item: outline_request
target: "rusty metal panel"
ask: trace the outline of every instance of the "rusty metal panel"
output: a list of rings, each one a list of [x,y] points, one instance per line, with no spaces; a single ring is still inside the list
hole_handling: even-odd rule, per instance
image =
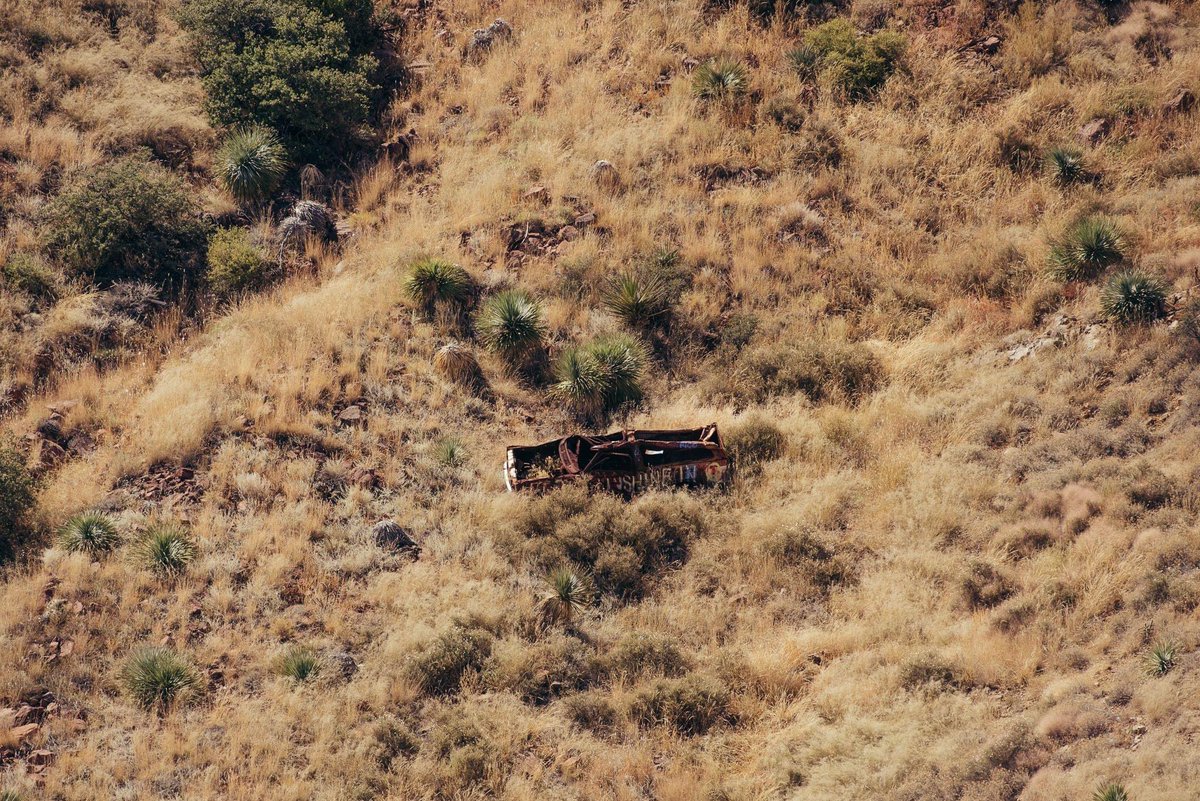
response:
[[[537,445],[508,447],[504,470],[506,485],[510,491],[533,491],[549,489],[569,483],[582,483],[597,489],[629,495],[649,489],[663,488],[719,486],[728,483],[731,477],[729,460],[716,425],[712,424],[701,428],[669,430],[622,430],[599,436],[574,434]]]

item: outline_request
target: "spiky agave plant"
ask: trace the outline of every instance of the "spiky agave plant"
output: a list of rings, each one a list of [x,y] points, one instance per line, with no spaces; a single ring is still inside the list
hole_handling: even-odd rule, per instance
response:
[[[76,516],[68,520],[59,531],[58,540],[61,547],[72,553],[85,553],[93,557],[109,552],[118,544],[120,537],[118,529],[114,521],[108,516],[98,512],[87,512]]]
[[[187,661],[173,650],[163,647],[148,647],[135,652],[123,669],[122,676],[125,686],[140,706],[148,710],[167,711],[177,705],[188,702],[200,690],[200,675]]]
[[[593,585],[587,576],[566,567],[552,573],[547,579],[547,587],[539,603],[539,608],[543,622],[547,624],[560,623],[568,626],[584,610],[591,604],[595,596]]]
[[[144,533],[137,545],[136,552],[143,564],[152,571],[161,575],[171,577],[182,574],[196,555],[196,548],[188,531],[179,524],[171,522],[159,522],[150,526]]]
[[[248,203],[258,201],[267,197],[276,189],[288,169],[286,151],[273,130],[260,125],[253,125],[234,130],[226,139],[216,154],[216,169],[220,182],[239,202]]]
[[[1124,786],[1118,783],[1102,783],[1095,791],[1092,797],[1093,801],[1129,801],[1129,796]]]
[[[1111,276],[1102,289],[1100,298],[1101,308],[1106,317],[1114,321],[1125,324],[1149,323],[1165,317],[1167,308],[1167,286],[1161,278],[1138,270],[1124,270]]]
[[[561,354],[554,368],[554,383],[551,388],[551,395],[566,405],[578,416],[585,419],[591,419],[599,416],[603,408],[604,386],[604,378],[599,367],[587,354],[583,347],[570,347]]]
[[[321,670],[321,662],[319,656],[309,648],[297,645],[287,648],[279,657],[276,664],[276,669],[279,674],[296,682],[301,683],[315,677]]]
[[[627,272],[614,276],[602,297],[603,305],[632,329],[645,330],[665,321],[669,313],[671,300],[666,282],[655,274],[640,276]]]
[[[425,258],[411,264],[404,285],[405,292],[411,301],[428,314],[433,314],[439,303],[451,304],[460,307],[465,306],[471,292],[472,284],[469,274],[460,266],[451,262],[434,258]]]
[[[1087,177],[1087,172],[1084,165],[1082,152],[1075,148],[1065,146],[1052,148],[1047,156],[1047,166],[1052,175],[1059,184],[1067,185],[1079,182]]]
[[[435,459],[442,466],[454,468],[460,467],[465,463],[467,456],[466,449],[460,441],[454,438],[446,438],[437,443],[434,450]]]
[[[1052,276],[1062,281],[1075,281],[1094,277],[1106,268],[1123,260],[1125,255],[1123,234],[1113,221],[1097,217],[1088,217],[1080,220],[1068,228],[1064,235],[1052,244],[1049,259],[1049,268]]]
[[[488,298],[476,319],[476,331],[484,346],[501,356],[511,366],[518,369],[526,369],[542,351],[547,329],[540,304],[521,289],[504,290]]]
[[[1146,673],[1154,677],[1160,677],[1166,675],[1177,663],[1179,646],[1171,641],[1155,644],[1146,655],[1145,660]]]
[[[730,102],[744,96],[749,89],[749,76],[745,66],[735,61],[724,59],[713,59],[699,66],[693,75],[692,88],[693,94],[702,100]]]
[[[604,412],[611,412],[627,404],[634,403],[642,399],[643,395],[642,383],[646,359],[645,349],[639,341],[627,335],[619,334],[599,338],[586,347],[585,355],[595,366],[596,372],[601,376],[603,408]]]

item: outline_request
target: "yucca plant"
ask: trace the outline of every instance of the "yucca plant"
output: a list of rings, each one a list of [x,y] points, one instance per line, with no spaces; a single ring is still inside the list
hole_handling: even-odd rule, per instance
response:
[[[1177,663],[1179,646],[1172,642],[1163,642],[1153,646],[1145,657],[1145,667],[1148,674],[1154,677],[1161,677],[1167,674]]]
[[[434,454],[438,463],[444,466],[455,468],[461,466],[466,461],[466,449],[457,439],[447,438],[440,441],[435,447]]]
[[[738,62],[724,59],[714,59],[703,64],[695,70],[692,83],[693,94],[703,100],[728,102],[738,99],[747,93],[749,85],[749,77],[746,68]]]
[[[0,790],[0,801],[25,801],[25,796],[17,790],[9,789]]]
[[[140,706],[148,710],[156,710],[161,713],[191,700],[200,689],[200,674],[182,657],[172,650],[164,647],[147,647],[136,652],[125,665],[122,675],[125,686]]]
[[[118,529],[114,521],[108,516],[98,512],[87,512],[71,518],[59,531],[58,540],[61,547],[72,553],[85,553],[93,557],[98,556],[112,550],[118,543],[120,538]]]
[[[472,287],[472,282],[469,275],[461,266],[441,259],[424,258],[411,265],[404,285],[405,291],[410,300],[426,313],[432,315],[439,303],[463,306],[467,303]]]
[[[671,302],[668,285],[655,274],[640,277],[630,273],[623,273],[614,277],[602,296],[603,305],[632,329],[646,330],[665,321],[669,314]]]
[[[820,68],[821,56],[818,51],[805,45],[801,45],[786,53],[787,59],[792,68],[801,79],[807,81],[815,80]]]
[[[636,340],[626,335],[613,335],[598,339],[584,346],[570,349],[563,353],[556,366],[552,394],[565,403],[580,417],[587,420],[599,420],[623,406],[640,400],[643,396],[642,381],[646,358],[644,347]]]
[[[1062,281],[1075,281],[1094,277],[1106,268],[1123,260],[1125,256],[1124,236],[1112,221],[1097,217],[1088,217],[1075,222],[1059,239],[1052,243],[1049,260],[1049,268],[1052,276]]]
[[[1167,309],[1167,286],[1161,278],[1136,270],[1125,270],[1111,276],[1103,287],[1100,297],[1101,308],[1106,317],[1116,322],[1127,324],[1149,323],[1165,317]]]
[[[286,151],[274,131],[258,124],[234,130],[224,142],[216,154],[216,169],[220,182],[239,202],[248,203],[265,199],[276,189],[287,170]]]
[[[1051,174],[1057,182],[1063,185],[1068,185],[1082,181],[1088,176],[1084,165],[1082,152],[1076,148],[1063,146],[1052,148],[1047,156],[1047,166]]]
[[[184,572],[196,554],[196,548],[187,530],[177,523],[169,522],[160,522],[152,525],[146,530],[136,548],[136,552],[143,564],[155,573],[166,576],[176,576]]]
[[[1129,801],[1129,796],[1124,786],[1118,783],[1104,783],[1099,786],[1092,795],[1093,801]]]
[[[277,660],[276,669],[279,674],[296,682],[301,683],[315,677],[321,671],[321,664],[319,656],[309,648],[302,646],[292,646],[284,651]]]
[[[500,292],[488,298],[481,309],[476,321],[476,330],[480,340],[485,347],[501,356],[511,367],[521,370],[528,369],[538,358],[542,351],[547,330],[540,304],[521,289],[513,289]]]
[[[547,588],[539,604],[539,609],[544,623],[548,624],[559,623],[569,625],[584,610],[592,603],[595,593],[592,583],[587,576],[567,568],[562,568],[551,574],[547,579]]]

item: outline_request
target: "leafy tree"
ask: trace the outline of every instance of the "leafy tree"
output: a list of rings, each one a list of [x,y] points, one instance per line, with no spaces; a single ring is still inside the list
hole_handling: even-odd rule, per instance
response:
[[[207,93],[207,108],[214,121],[221,126],[263,125],[277,132],[289,153],[299,160],[326,164],[338,154],[368,120],[381,90],[376,78],[380,63],[372,53],[383,41],[370,0],[190,0],[181,11],[181,22],[190,33]]]
[[[69,186],[49,204],[44,217],[47,249],[72,272],[103,286],[126,280],[143,280],[173,289],[183,284],[198,265],[207,239],[207,228],[186,184],[172,173],[142,156],[130,156],[92,170]]]

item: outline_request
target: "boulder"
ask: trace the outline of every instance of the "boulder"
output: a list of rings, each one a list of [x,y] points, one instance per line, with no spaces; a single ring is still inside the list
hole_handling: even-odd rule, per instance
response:
[[[619,187],[621,182],[619,173],[615,166],[607,160],[602,159],[595,162],[590,170],[590,176],[592,181],[599,186],[608,189],[615,189]]]
[[[1168,114],[1185,113],[1191,110],[1195,105],[1196,99],[1194,94],[1186,88],[1180,87],[1163,105],[1163,113]]]
[[[1078,139],[1083,143],[1090,146],[1096,144],[1108,134],[1111,127],[1111,123],[1108,119],[1102,118],[1097,118],[1090,121],[1080,128],[1077,134]]]
[[[359,668],[353,657],[347,652],[342,651],[333,653],[329,657],[329,662],[336,673],[346,681],[353,677]]]
[[[406,530],[393,520],[388,519],[379,522],[372,529],[372,535],[378,545],[392,550],[404,552],[414,552],[419,550],[418,544]]]
[[[498,18],[486,28],[476,29],[472,34],[465,48],[465,55],[469,58],[481,56],[491,49],[497,42],[510,39],[513,34],[512,27],[503,18]]]
[[[313,201],[303,200],[296,203],[289,214],[279,225],[278,235],[281,248],[301,246],[307,238],[312,237],[324,242],[337,242],[338,238],[336,222],[333,212],[323,204]]]

